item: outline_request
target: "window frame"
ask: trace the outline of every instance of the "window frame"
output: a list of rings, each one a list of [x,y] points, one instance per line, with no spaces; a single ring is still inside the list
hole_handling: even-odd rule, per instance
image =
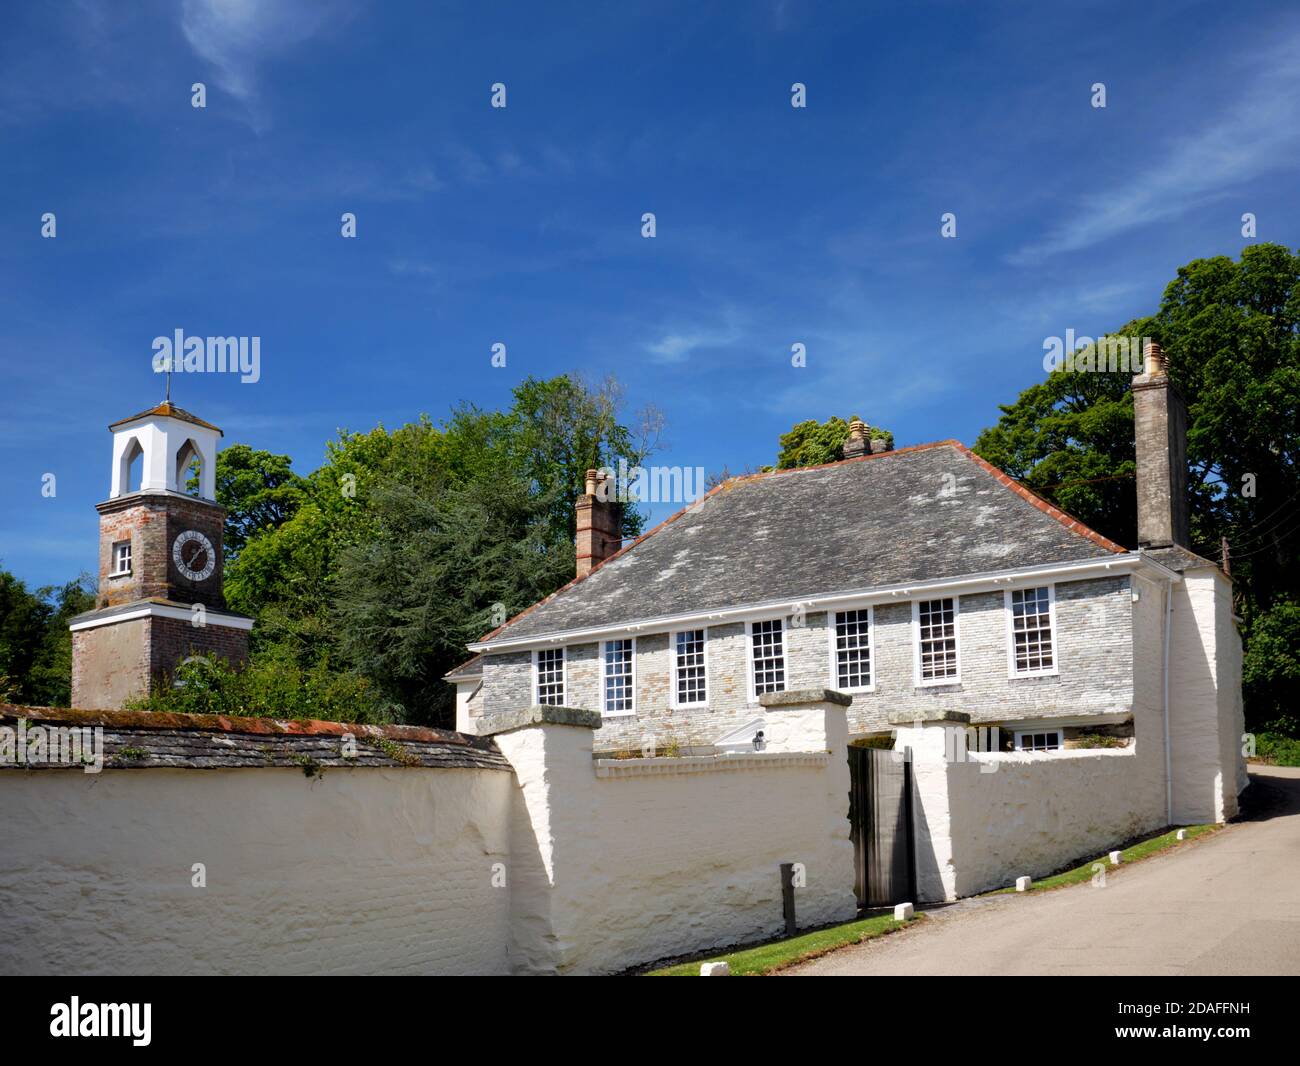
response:
[[[539,705],[564,706],[568,695],[567,688],[567,645],[560,645],[556,647],[540,648],[534,649],[532,653],[531,687],[532,703]],[[560,702],[555,704],[543,703],[539,689],[540,679],[539,659],[543,652],[552,652],[557,650],[560,654],[560,683],[561,695]]]
[[[876,664],[874,638],[875,632],[874,605],[858,608],[848,608],[843,610],[829,609],[827,613],[828,652],[830,689],[849,693],[869,693],[875,691],[876,671]],[[839,614],[849,612],[866,613],[868,630],[867,639],[867,650],[869,666],[869,683],[865,686],[849,688],[840,688],[838,681],[838,656],[836,620]]]
[[[670,659],[670,707],[675,710],[709,710],[710,692],[711,668],[709,652],[710,637],[708,626],[697,626],[670,631],[668,652]],[[677,637],[680,633],[702,632],[703,638],[704,701],[679,702]]]
[[[1055,676],[1059,675],[1060,647],[1057,625],[1055,583],[1050,582],[1043,584],[1021,584],[1004,590],[1004,606],[1008,669],[1008,679],[1016,679]],[[1052,643],[1052,667],[1048,669],[1017,671],[1016,662],[1014,616],[1012,597],[1014,592],[1023,592],[1043,588],[1048,590],[1048,618],[1049,630]]]
[[[753,633],[754,626],[775,622],[780,626],[782,656],[782,670],[785,675],[780,689],[770,690],[780,692],[788,691],[789,671],[789,651],[785,616],[777,616],[773,618],[765,618],[747,621],[745,631],[748,697],[750,705],[759,705],[759,695],[756,690],[754,647]]]
[[[912,642],[913,646],[914,686],[918,688],[952,686],[961,684],[962,656],[961,652],[960,595],[955,594],[948,596],[941,595],[923,600],[916,599],[912,600]],[[920,604],[924,602],[934,602],[951,600],[953,605],[954,653],[956,660],[956,674],[940,678],[923,679],[922,670]]]
[[[111,568],[109,576],[113,577],[130,576],[133,571],[133,541],[129,538],[124,540],[112,543],[110,551]],[[126,567],[122,568],[120,564],[120,551],[125,547]]]
[[[637,638],[633,636],[607,639],[600,642],[600,669],[599,674],[601,690],[601,712],[603,717],[617,718],[632,717],[636,716],[637,696]],[[609,694],[607,669],[609,664],[606,657],[609,644],[625,642],[630,643],[630,669],[628,673],[631,708],[626,710],[610,710],[608,704]]]
[[[1062,727],[1039,727],[1014,731],[1013,750],[1017,752],[1022,752],[1042,754],[1052,751],[1065,751],[1064,744],[1064,731]],[[1049,749],[1022,748],[1022,737],[1037,735],[1055,734],[1057,738],[1057,747]]]

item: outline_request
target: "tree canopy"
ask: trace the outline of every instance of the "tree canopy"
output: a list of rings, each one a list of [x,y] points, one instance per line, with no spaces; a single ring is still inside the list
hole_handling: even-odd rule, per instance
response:
[[[1300,597],[1300,472],[1296,464],[1300,429],[1300,258],[1275,243],[1245,247],[1239,261],[1223,256],[1196,260],[1179,269],[1154,314],[1127,324],[1116,335],[1152,338],[1160,343],[1188,407],[1188,480],[1191,508],[1191,549],[1217,561],[1225,537],[1247,651],[1246,669],[1247,719],[1256,725],[1279,721],[1279,691],[1300,686],[1295,606]],[[1025,390],[977,440],[973,450],[1060,507],[1122,544],[1136,545],[1134,427],[1129,374],[1058,369]]]
[[[62,586],[47,586],[32,592],[19,578],[0,568],[0,700],[34,706],[67,705],[70,698],[71,672],[71,636],[67,625],[73,616],[92,609],[94,604],[93,585],[87,574]]]
[[[510,409],[492,412],[461,404],[441,426],[426,416],[390,432],[381,426],[364,433],[343,431],[328,445],[325,464],[303,479],[284,478],[269,513],[255,471],[269,467],[287,472],[286,459],[232,447],[218,456],[218,500],[230,510],[229,524],[252,531],[225,573],[225,591],[230,607],[255,616],[254,664],[270,657],[308,672],[323,660],[367,679],[398,720],[450,724],[452,692],[440,677],[466,657],[465,644],[567,582],[574,574],[575,505],[588,468],[641,462],[655,445],[659,419],[653,410],[642,413],[638,431],[620,421],[621,391],[613,380],[593,386],[569,375],[546,380],[527,379],[516,388]],[[632,507],[624,508],[624,535],[639,534],[643,516]]]

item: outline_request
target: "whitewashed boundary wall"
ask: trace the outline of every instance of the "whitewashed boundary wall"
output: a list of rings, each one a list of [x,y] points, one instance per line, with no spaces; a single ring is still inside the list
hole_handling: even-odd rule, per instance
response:
[[[508,972],[509,890],[492,884],[492,865],[510,863],[507,827],[515,780],[507,769],[328,768],[318,780],[306,780],[301,769],[107,769],[96,776],[73,768],[0,771],[0,911],[6,918],[0,944],[0,974],[502,974]],[[194,863],[204,863],[206,887],[192,887]]]
[[[600,716],[569,708],[539,707],[484,722],[517,773],[519,806],[513,829],[511,956],[519,973],[606,973],[662,958],[781,934],[783,929],[780,864],[801,863],[803,884],[794,891],[799,927],[852,919],[856,912],[848,816],[847,697],[820,689],[765,698],[768,740],[766,750],[732,755],[593,761],[593,730]]]
[[[951,900],[1011,884],[1017,876],[1043,877],[1077,860],[1166,825],[1161,748],[1156,743],[1144,745],[1140,735],[1135,747],[1024,753],[978,753],[965,751],[966,732],[958,714],[949,711],[944,718],[899,727],[895,749],[912,749],[919,895],[924,902]]]

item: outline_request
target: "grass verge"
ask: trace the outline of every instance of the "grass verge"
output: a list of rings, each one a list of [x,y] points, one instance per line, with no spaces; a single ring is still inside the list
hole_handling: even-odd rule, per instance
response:
[[[782,940],[728,953],[701,957],[695,960],[648,972],[645,976],[699,976],[701,962],[726,961],[734,976],[753,976],[769,974],[790,965],[815,958],[847,945],[858,943],[895,932],[918,921],[920,916],[905,922],[895,921],[890,913],[821,929]]]
[[[1089,881],[1094,875],[1093,866],[1098,863],[1104,864],[1107,874],[1120,870],[1126,866],[1221,828],[1217,825],[1186,826],[1186,839],[1182,843],[1176,840],[1177,829],[1137,843],[1121,851],[1121,864],[1117,867],[1111,867],[1107,854],[1079,866],[1032,883],[1029,892],[1044,891]],[[1015,893],[1014,885],[989,892],[984,895]]]

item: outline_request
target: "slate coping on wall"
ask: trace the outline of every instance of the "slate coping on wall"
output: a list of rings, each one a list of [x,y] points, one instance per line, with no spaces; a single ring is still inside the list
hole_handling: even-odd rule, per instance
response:
[[[474,768],[510,771],[509,764],[491,739],[426,727],[348,723],[130,711],[106,711],[0,704],[0,726],[16,729],[21,718],[29,728],[42,727],[103,728],[105,769],[191,768],[198,769],[278,767],[304,770],[314,767]],[[0,761],[0,770],[83,769],[82,765],[36,764]],[[356,756],[344,756],[344,738],[349,735],[355,739]]]
[[[950,710],[932,710],[930,711],[903,711],[890,713],[888,719],[889,725],[900,726],[908,726],[916,724],[926,724],[950,722],[956,724],[970,724],[971,718],[970,713]]]
[[[552,724],[594,729],[601,729],[602,717],[598,712],[555,705],[534,705],[522,710],[485,715],[478,719],[478,732],[480,737],[486,737],[535,725]]]
[[[831,703],[846,707],[852,704],[853,697],[843,692],[826,688],[810,688],[778,692],[770,692],[759,695],[759,704],[766,708],[779,710],[819,703]]]

